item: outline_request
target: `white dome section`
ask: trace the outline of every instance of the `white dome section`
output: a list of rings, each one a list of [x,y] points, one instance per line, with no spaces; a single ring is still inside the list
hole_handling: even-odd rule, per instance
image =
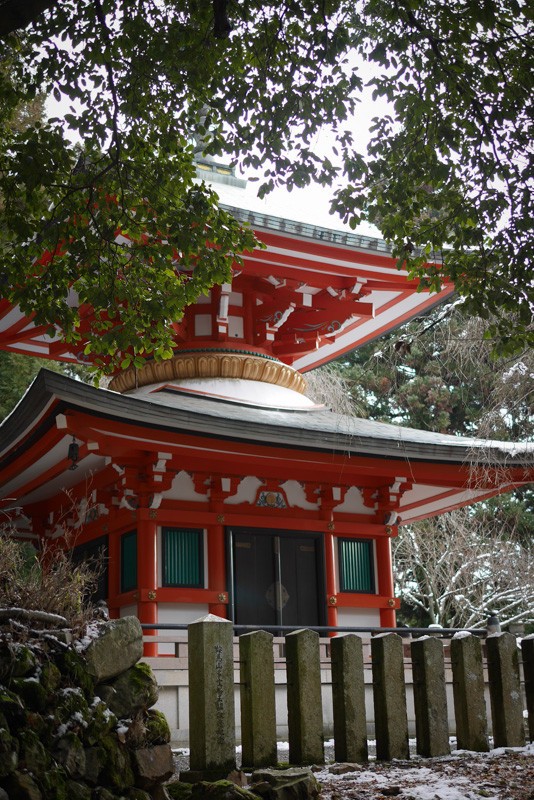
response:
[[[251,405],[258,407],[304,410],[318,408],[317,404],[301,393],[288,388],[264,382],[235,378],[200,378],[182,379],[143,386],[125,393],[149,401],[157,399],[158,403],[172,407],[180,406],[179,393],[184,392],[210,398]]]

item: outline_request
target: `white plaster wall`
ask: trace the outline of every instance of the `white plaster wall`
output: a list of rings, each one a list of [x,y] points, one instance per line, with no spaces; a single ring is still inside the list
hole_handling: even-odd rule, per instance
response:
[[[380,627],[380,614],[379,609],[365,609],[343,608],[338,608],[338,627]]]
[[[195,621],[209,613],[208,604],[200,603],[158,603],[158,621],[162,623],[187,624]],[[184,637],[188,633],[184,631]]]
[[[284,490],[290,506],[296,507],[307,510],[315,510],[319,507],[317,503],[310,502],[306,499],[306,495],[302,486],[297,480],[286,480],[281,486]],[[303,527],[305,527],[305,523],[303,520]]]
[[[209,608],[207,604],[180,603],[158,603],[158,622],[164,623],[181,624],[189,624],[205,616],[209,613]],[[181,631],[168,631],[168,638],[174,640],[167,643],[158,644],[158,655],[174,656],[175,652],[175,646],[173,642],[177,635]],[[154,633],[158,633],[159,639],[165,638],[166,631],[162,630]],[[183,630],[183,634],[185,641],[187,638],[187,631]]]
[[[196,488],[190,475],[184,470],[176,474],[170,489],[164,493],[165,499],[180,500],[194,502],[205,502],[208,496],[208,486],[204,493],[200,487]],[[259,478],[253,475],[244,477],[239,483],[236,494],[225,498],[224,503],[228,505],[240,504],[244,502],[254,504],[258,489],[262,484]],[[294,479],[283,482],[282,487],[286,494],[290,506],[296,507],[306,510],[315,510],[320,506],[315,502],[308,500],[301,484]],[[370,514],[370,509],[363,504],[363,499],[358,487],[350,487],[346,494],[343,502],[335,507],[335,511],[347,513]],[[355,534],[357,535],[357,523],[355,523]]]
[[[189,474],[185,471],[178,472],[173,480],[170,490],[164,493],[166,499],[190,501],[195,502],[205,502],[207,495],[207,486],[204,494],[196,492],[193,480]]]
[[[195,314],[195,336],[210,336],[212,332],[212,319],[211,314]]]
[[[364,505],[362,494],[358,488],[352,485],[348,490],[342,503],[335,507],[335,512],[350,513],[369,514],[371,510],[369,507]],[[357,525],[354,526],[357,533]]]
[[[253,476],[247,476],[240,481],[236,494],[224,499],[225,505],[233,505],[245,502],[252,503],[255,501],[257,490],[262,485],[262,481],[258,478]]]
[[[244,318],[232,315],[228,317],[228,334],[231,339],[235,338],[242,339],[244,338],[244,324],[243,319]]]

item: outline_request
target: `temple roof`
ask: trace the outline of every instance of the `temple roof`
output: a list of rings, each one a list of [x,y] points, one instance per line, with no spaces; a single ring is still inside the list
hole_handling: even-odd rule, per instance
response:
[[[243,254],[243,265],[235,268],[232,283],[212,292],[210,309],[208,298],[202,297],[186,310],[184,321],[177,326],[174,337],[177,351],[189,346],[200,347],[215,343],[220,347],[233,346],[258,349],[301,371],[309,370],[382,335],[418,315],[427,313],[432,307],[450,297],[455,290],[451,282],[445,283],[440,292],[430,293],[404,269],[397,269],[397,262],[383,240],[345,231],[334,230],[231,206],[232,214],[250,224],[266,248]],[[50,325],[38,325],[18,307],[0,297],[0,349],[63,361],[86,362],[85,341],[70,344],[50,335]],[[72,293],[65,301],[76,307],[79,299]],[[83,315],[89,319],[92,311],[86,308]]]
[[[385,486],[401,485],[403,495],[400,509],[402,521],[409,521],[482,499],[531,481],[534,476],[533,446],[450,436],[336,414],[320,406],[293,410],[263,407],[208,398],[160,385],[147,396],[134,397],[96,388],[43,369],[15,410],[0,427],[0,495],[12,502],[35,502],[64,487],[75,486],[113,461],[120,466],[151,454],[157,460],[163,452],[175,471],[215,470],[237,475],[250,474],[279,480],[320,481],[375,490]],[[80,461],[75,472],[68,472],[67,451],[73,436],[81,444]]]
[[[313,405],[305,409],[261,407],[222,399],[198,396],[165,384],[151,388],[150,394],[140,397],[125,395],[92,386],[57,373],[42,369],[14,411],[0,426],[0,457],[23,432],[29,423],[37,419],[53,399],[108,417],[116,417],[152,427],[199,432],[207,436],[221,436],[244,441],[268,441],[282,447],[295,447],[334,452],[373,454],[394,458],[437,459],[462,463],[466,461],[515,465],[528,464],[534,455],[534,442],[525,444],[451,435],[415,429],[332,412],[328,407]]]

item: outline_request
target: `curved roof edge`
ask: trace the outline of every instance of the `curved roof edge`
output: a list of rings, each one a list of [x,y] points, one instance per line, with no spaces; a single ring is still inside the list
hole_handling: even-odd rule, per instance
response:
[[[171,396],[159,392],[148,398],[140,399],[93,387],[63,375],[42,369],[17,406],[0,427],[0,458],[13,449],[48,416],[48,411],[55,402],[93,414],[151,428],[244,442],[256,442],[281,447],[397,459],[405,459],[527,468],[534,479],[534,443],[525,444],[459,437],[424,431],[343,415],[320,409],[293,410],[258,408],[178,393]]]

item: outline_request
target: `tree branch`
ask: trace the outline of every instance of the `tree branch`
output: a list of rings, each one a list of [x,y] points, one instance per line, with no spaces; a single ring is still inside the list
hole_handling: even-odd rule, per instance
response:
[[[0,610],[0,623],[4,621],[10,621],[13,619],[21,619],[28,620],[32,622],[40,622],[62,627],[68,627],[67,621],[63,616],[38,610],[31,610],[19,608],[4,608]]]
[[[0,0],[0,39],[5,39],[11,33],[22,28],[26,27],[37,19],[43,12],[57,4],[57,0]]]

